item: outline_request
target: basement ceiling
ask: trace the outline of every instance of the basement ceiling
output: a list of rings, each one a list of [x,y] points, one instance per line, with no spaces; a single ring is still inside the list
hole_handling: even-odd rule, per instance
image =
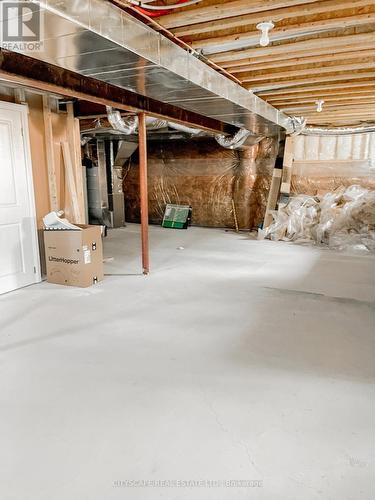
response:
[[[291,127],[291,121],[286,115],[230,79],[224,76],[192,54],[121,9],[108,0],[28,0],[39,6],[44,18],[44,34],[41,52],[27,52],[27,47],[18,48],[23,54],[127,90],[159,101],[166,104],[170,104],[231,125],[245,128],[260,136],[271,136]]]
[[[196,4],[153,18],[179,38],[239,79],[242,85],[286,114],[306,116],[308,124],[323,125],[342,125],[375,122],[375,0],[203,0]],[[259,45],[260,33],[256,26],[259,22],[272,20],[274,27],[270,32],[270,44],[264,48]],[[146,3],[153,6],[175,4],[176,0],[159,0]],[[320,99],[324,100],[323,111],[318,114],[316,102]]]

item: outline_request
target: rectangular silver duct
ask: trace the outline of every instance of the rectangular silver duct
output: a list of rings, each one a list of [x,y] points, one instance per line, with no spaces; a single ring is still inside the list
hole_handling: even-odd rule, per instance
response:
[[[239,127],[243,127],[257,134],[266,135],[275,135],[280,129],[288,127],[288,117],[250,92],[219,73],[165,37],[137,20],[106,0],[28,0],[39,6],[44,19],[43,51],[37,52],[19,51],[27,55],[118,86],[140,94],[202,114]]]

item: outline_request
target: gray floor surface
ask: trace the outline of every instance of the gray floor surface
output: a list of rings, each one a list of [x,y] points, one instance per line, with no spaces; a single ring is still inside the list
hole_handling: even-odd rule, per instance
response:
[[[42,283],[0,297],[0,500],[110,500],[114,499],[221,500],[263,499],[272,500],[374,500],[375,489],[375,256],[339,253],[313,247],[253,240],[244,234],[199,228],[180,231],[151,227],[151,276],[140,275],[138,225],[111,231],[105,243],[107,277],[103,283],[85,290]]]

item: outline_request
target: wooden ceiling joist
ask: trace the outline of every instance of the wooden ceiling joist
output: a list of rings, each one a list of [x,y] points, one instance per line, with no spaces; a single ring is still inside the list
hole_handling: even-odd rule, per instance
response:
[[[282,71],[268,72],[246,72],[238,74],[238,79],[239,77],[243,83],[269,80],[273,80],[285,77],[289,78],[302,76],[308,74],[316,76],[325,74],[361,70],[370,69],[375,68],[375,59],[373,58],[369,60],[354,62],[350,62],[347,64],[338,64],[334,63],[326,66],[316,64],[312,66],[308,66],[291,71],[287,67],[287,69],[280,68]]]
[[[371,0],[325,0],[325,1],[302,4],[300,3],[282,8],[273,8],[267,12],[267,16],[275,23],[280,21],[297,17],[318,14],[333,12],[349,8],[358,8],[372,4]],[[264,21],[266,14],[262,11],[243,15],[236,15],[235,17],[223,18],[214,21],[202,22],[195,24],[174,29],[173,32],[177,37],[188,37],[194,35],[200,35],[206,33],[210,33],[221,30],[227,30],[255,24]],[[163,24],[163,18],[159,21]]]
[[[336,95],[332,96],[321,93],[317,93],[311,97],[305,98],[299,98],[294,96],[288,100],[289,99],[277,100],[267,99],[267,102],[280,109],[282,109],[296,105],[300,105],[315,104],[318,99],[323,99],[327,103],[336,103],[340,105],[352,103],[369,102],[375,98],[375,90],[369,93],[357,94],[350,94],[338,96]]]
[[[359,78],[375,78],[375,70],[371,72],[359,73],[348,73],[331,75],[327,75],[315,77],[308,77],[297,79],[289,78],[278,79],[271,81],[259,81],[251,85],[247,84],[247,88],[250,90],[254,89],[255,92],[259,92],[262,90],[279,89],[283,87],[295,87],[301,85],[315,83],[334,82],[338,82],[343,80],[348,81],[352,80],[356,80]]]
[[[257,92],[256,93],[264,99],[271,97],[281,97],[298,95],[301,96],[317,92],[336,91],[340,94],[340,91],[347,92],[370,90],[375,87],[375,82],[373,78],[368,79],[355,82],[345,82],[321,84],[309,85],[302,85],[299,87],[294,87],[278,89],[265,90]]]
[[[292,59],[280,60],[268,62],[268,58],[262,63],[258,63],[254,60],[253,64],[245,66],[235,66],[226,68],[230,73],[235,74],[247,71],[271,70],[276,68],[279,69],[290,67],[296,68],[300,66],[304,67],[309,64],[318,63],[320,64],[328,62],[355,60],[355,61],[364,60],[370,57],[375,57],[375,49],[370,50],[363,50],[339,53],[331,52],[328,54],[309,57],[300,57]]]
[[[350,100],[344,101],[339,103],[330,101],[324,101],[324,112],[331,110],[338,110],[342,111],[352,109],[354,108],[363,111],[367,111],[375,107],[375,96],[371,99],[367,98],[366,102],[363,106],[361,102]],[[280,110],[288,114],[303,113],[314,113],[316,110],[316,104],[313,102],[309,104],[301,104],[290,106],[280,106]]]
[[[163,27],[172,28],[200,23],[204,21],[211,21],[217,19],[229,18],[234,15],[239,16],[255,12],[264,12],[272,9],[283,8],[292,5],[299,5],[313,3],[318,0],[235,0],[231,1],[209,0],[205,0],[191,8],[187,8],[175,13],[169,14],[165,16],[161,19]]]
[[[374,49],[374,41],[370,38],[368,42],[359,41],[358,43],[354,41],[349,45],[332,47],[333,46],[322,46],[310,49],[308,55],[304,55],[304,51],[298,50],[297,51],[287,50],[283,52],[272,55],[263,56],[240,59],[235,59],[233,58],[229,61],[224,61],[219,63],[221,67],[225,68],[227,71],[230,68],[238,68],[239,70],[243,66],[247,66],[251,64],[270,63],[275,62],[280,63],[294,59],[302,60],[305,58],[316,57],[334,54],[341,55],[355,51],[361,52],[361,51]]]
[[[334,49],[344,46],[353,50],[353,43],[357,45],[362,45],[368,42],[373,46],[375,38],[375,30],[368,33],[362,33],[340,36],[329,36],[327,35],[307,40],[299,41],[285,42],[277,44],[271,44],[266,47],[259,47],[242,50],[233,50],[216,54],[210,55],[210,59],[217,63],[231,59],[236,60],[254,57],[265,57],[270,55],[300,52],[301,56],[309,56],[312,49],[320,49],[323,47]]]
[[[294,24],[278,27],[277,24],[270,34],[271,40],[276,40],[280,37],[285,36],[289,38],[305,35],[307,32],[310,33],[326,31],[370,24],[375,21],[375,12],[365,14],[340,17],[324,20],[319,19],[314,21],[300,22]],[[239,33],[235,33],[209,38],[196,40],[191,43],[193,48],[203,48],[211,46],[225,46],[225,44],[241,41],[248,42],[252,41],[257,43],[259,39],[259,31],[255,26],[252,30]]]

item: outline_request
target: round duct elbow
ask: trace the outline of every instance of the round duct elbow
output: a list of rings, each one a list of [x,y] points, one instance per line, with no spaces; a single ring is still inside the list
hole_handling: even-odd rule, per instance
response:
[[[218,143],[223,147],[227,149],[245,149],[253,146],[259,143],[265,137],[263,136],[257,135],[250,131],[246,129],[240,129],[240,130],[233,135],[234,136],[227,137],[223,135],[216,135],[215,138]]]
[[[300,135],[304,130],[306,126],[307,121],[305,117],[292,116],[294,117],[290,117],[288,121],[289,121],[287,131],[286,131],[288,135],[295,136]]]
[[[134,134],[137,130],[138,126],[138,116],[131,116],[124,119],[121,116],[120,111],[116,110],[111,107],[107,106],[106,108],[107,112],[107,117],[109,122],[113,129],[117,130],[121,132],[126,135]]]

